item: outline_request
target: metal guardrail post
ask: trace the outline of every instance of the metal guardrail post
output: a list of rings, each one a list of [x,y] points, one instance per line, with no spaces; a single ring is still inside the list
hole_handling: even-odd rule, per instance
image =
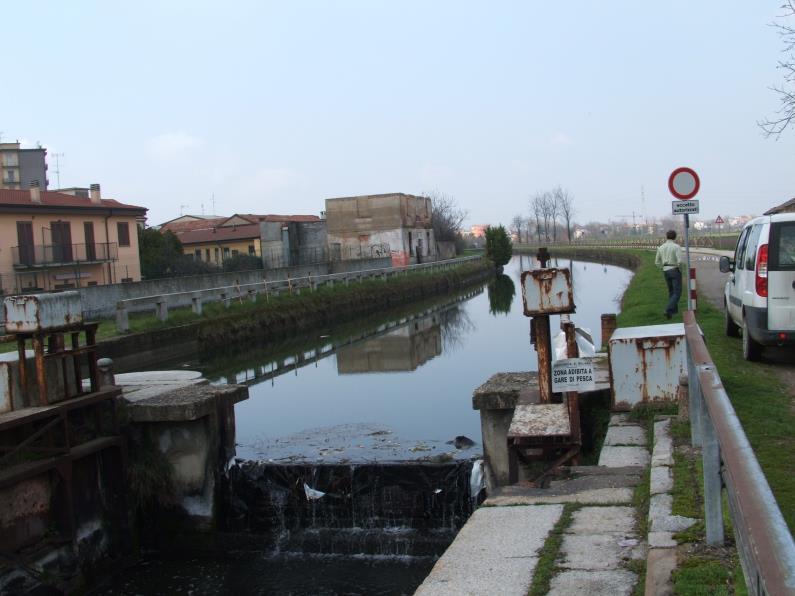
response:
[[[123,301],[118,301],[116,307],[116,325],[118,332],[125,333],[129,331],[129,318],[127,309],[126,305]]]
[[[697,371],[689,342],[686,347],[688,374],[688,386],[691,439],[691,445],[699,448],[702,444],[702,426],[701,419],[703,411],[703,396],[701,390],[701,386],[697,375]]]
[[[722,503],[722,489],[720,448],[715,428],[710,418],[703,397],[699,401],[700,408],[703,474],[704,492],[704,507],[707,543],[712,546],[722,546],[724,542],[724,529]],[[712,366],[698,366],[699,372],[713,370]],[[696,376],[695,382],[701,394],[700,374]],[[695,421],[691,419],[691,426],[695,426]]]

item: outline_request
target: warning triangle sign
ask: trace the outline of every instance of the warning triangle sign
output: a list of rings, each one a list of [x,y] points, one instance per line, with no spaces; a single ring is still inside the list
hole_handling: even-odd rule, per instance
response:
[[[715,221],[715,224],[723,224],[724,222],[723,218],[719,215],[718,215]]]

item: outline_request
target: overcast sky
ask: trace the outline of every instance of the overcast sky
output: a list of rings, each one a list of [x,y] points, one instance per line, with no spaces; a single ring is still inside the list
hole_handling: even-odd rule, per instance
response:
[[[671,212],[666,180],[671,169],[685,164],[700,172],[702,218],[758,212],[795,196],[795,128],[776,141],[764,138],[755,122],[774,113],[778,100],[768,88],[782,80],[776,66],[782,47],[773,27],[781,0],[574,2],[367,1],[363,2],[144,2],[6,2],[0,11],[5,56],[0,94],[0,129],[3,141],[39,142],[49,150],[50,189],[58,185],[53,154],[62,152],[60,186],[102,185],[104,196],[148,207],[150,225],[187,213],[320,213],[327,197],[361,194],[440,191],[452,195],[469,213],[468,223],[509,223],[515,214],[529,215],[528,197],[559,184],[573,192],[578,221],[618,219],[635,213],[658,217]]]

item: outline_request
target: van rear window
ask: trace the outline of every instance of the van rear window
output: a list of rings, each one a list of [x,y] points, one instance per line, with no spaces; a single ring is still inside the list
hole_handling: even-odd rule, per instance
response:
[[[770,233],[770,258],[769,269],[774,270],[795,270],[795,221],[789,222],[772,223]]]

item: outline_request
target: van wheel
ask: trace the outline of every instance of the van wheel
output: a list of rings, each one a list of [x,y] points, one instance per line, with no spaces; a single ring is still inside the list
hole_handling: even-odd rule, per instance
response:
[[[726,335],[730,337],[738,337],[739,333],[739,328],[737,324],[733,321],[731,317],[726,304],[724,304],[724,308],[725,330]]]
[[[744,359],[748,361],[758,361],[761,353],[761,345],[751,338],[747,323],[745,319],[743,320],[742,335],[742,346]]]

